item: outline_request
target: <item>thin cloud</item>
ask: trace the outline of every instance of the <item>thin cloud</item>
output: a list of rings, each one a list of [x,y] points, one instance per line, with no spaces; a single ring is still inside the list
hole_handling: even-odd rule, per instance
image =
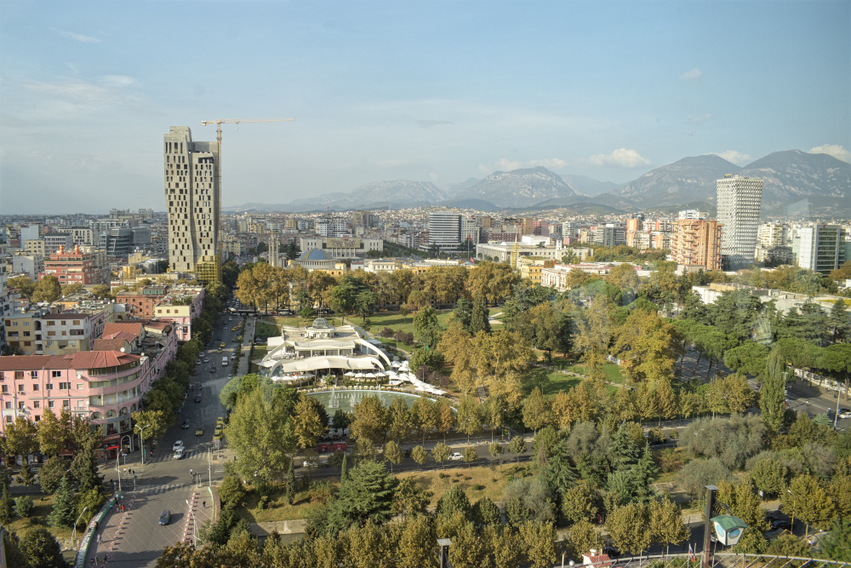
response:
[[[34,120],[66,119],[88,114],[109,107],[117,105],[125,106],[137,104],[139,100],[130,87],[136,83],[135,78],[121,75],[101,76],[97,84],[77,78],[60,77],[55,82],[31,81],[22,86],[31,93],[29,110],[23,113],[27,119]]]
[[[688,82],[697,82],[703,80],[703,73],[700,69],[696,68],[682,74],[679,78],[681,81]]]
[[[650,164],[650,161],[642,157],[636,150],[622,148],[614,150],[611,154],[600,154],[592,156],[584,160],[587,163],[596,166],[616,166],[620,167],[631,168]]]
[[[99,39],[94,37],[61,30],[56,30],[59,35],[65,38],[71,39],[83,43],[99,43],[102,41]]]
[[[732,163],[737,164],[741,164],[746,163],[752,160],[751,156],[747,154],[732,150],[726,150],[728,151],[713,154],[718,156]]]
[[[705,114],[701,115],[689,115],[684,118],[683,122],[687,124],[700,124],[705,123],[710,121],[714,118],[712,114]]]
[[[812,148],[808,153],[821,153],[830,155],[837,159],[846,162],[851,163],[851,152],[840,145],[830,144],[826,144],[824,145]]]
[[[453,122],[444,120],[418,120],[414,122],[422,128],[430,128],[436,126],[446,125],[450,125],[454,124]]]

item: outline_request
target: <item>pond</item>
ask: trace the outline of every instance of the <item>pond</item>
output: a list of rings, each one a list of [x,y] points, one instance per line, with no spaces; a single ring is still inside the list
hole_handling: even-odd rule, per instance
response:
[[[338,389],[334,391],[307,393],[307,396],[316,398],[326,409],[329,415],[333,415],[337,409],[341,409],[347,412],[352,412],[355,405],[366,396],[377,396],[385,407],[389,407],[392,402],[393,398],[402,397],[410,408],[416,399],[421,397],[417,395],[397,392],[357,389]]]

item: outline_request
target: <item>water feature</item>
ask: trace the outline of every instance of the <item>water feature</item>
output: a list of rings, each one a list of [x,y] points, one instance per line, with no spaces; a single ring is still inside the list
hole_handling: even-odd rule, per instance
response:
[[[384,406],[389,407],[392,402],[393,398],[400,397],[411,407],[416,399],[421,397],[414,394],[375,390],[359,389],[334,389],[330,391],[306,393],[307,396],[314,397],[327,409],[333,411],[328,414],[333,414],[337,409],[341,409],[347,412],[352,412],[354,406],[365,397],[370,396],[375,396],[379,398]]]

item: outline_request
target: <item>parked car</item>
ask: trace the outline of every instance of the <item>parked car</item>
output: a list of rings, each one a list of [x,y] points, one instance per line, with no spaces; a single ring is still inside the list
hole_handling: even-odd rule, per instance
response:
[[[463,459],[463,455],[459,452],[454,452],[449,455],[448,460],[451,461],[462,461]]]
[[[196,403],[200,403],[202,400],[202,399],[201,395],[199,395],[195,397],[195,401]]]
[[[170,521],[170,511],[168,510],[163,510],[159,518],[159,525],[168,525]]]
[[[173,451],[183,450],[185,447],[184,442],[180,440],[179,440],[174,443],[173,447]]]
[[[851,418],[851,410],[844,408],[840,408],[839,410],[838,417],[842,419]]]

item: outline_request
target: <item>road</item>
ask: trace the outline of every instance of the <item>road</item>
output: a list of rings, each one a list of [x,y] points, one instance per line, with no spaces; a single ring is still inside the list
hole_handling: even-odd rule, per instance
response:
[[[201,357],[202,361],[192,376],[193,384],[176,422],[157,442],[157,449],[145,457],[145,465],[141,465],[141,452],[131,454],[122,462],[120,474],[116,471],[114,462],[102,469],[107,485],[117,487],[119,474],[127,511],[114,511],[100,527],[101,544],[92,543],[86,563],[98,556],[102,563],[104,554],[109,554],[108,566],[126,568],[153,567],[164,548],[192,535],[213,514],[208,484],[216,485],[224,476],[224,461],[231,455],[226,449],[215,459],[212,437],[217,417],[225,415],[218,394],[229,379],[236,338],[241,333],[230,330],[242,319],[225,315],[220,318],[213,334],[213,339]],[[182,459],[174,460],[172,446],[179,440],[183,441],[186,449]],[[158,520],[162,511],[168,509],[172,513],[169,525],[159,526]],[[202,426],[205,434],[196,437],[195,429]],[[222,340],[227,344],[221,353],[216,353]],[[228,356],[228,366],[222,366],[222,356]],[[183,430],[182,422],[189,419],[189,428]],[[200,392],[201,402],[196,403],[195,398]],[[204,357],[209,359],[208,363],[203,362]]]

